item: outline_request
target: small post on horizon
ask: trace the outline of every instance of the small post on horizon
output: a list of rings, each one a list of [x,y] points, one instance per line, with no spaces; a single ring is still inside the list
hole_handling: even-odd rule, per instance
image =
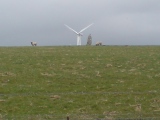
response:
[[[67,116],[67,120],[69,120],[69,116]]]

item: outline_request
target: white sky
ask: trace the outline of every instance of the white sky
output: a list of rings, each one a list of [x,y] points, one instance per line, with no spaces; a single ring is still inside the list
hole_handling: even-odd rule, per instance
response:
[[[83,31],[82,44],[86,45],[88,35],[91,34],[92,36],[92,43],[94,44],[99,41],[106,45],[160,45],[160,0],[0,0],[0,46],[30,46],[30,41],[35,41],[41,46],[67,45],[76,45],[76,35],[71,31],[63,25],[66,24],[78,31],[85,27],[93,22],[95,24],[84,32]]]

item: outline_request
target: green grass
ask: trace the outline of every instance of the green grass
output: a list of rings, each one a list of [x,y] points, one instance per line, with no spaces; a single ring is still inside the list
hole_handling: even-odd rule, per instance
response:
[[[43,119],[56,119],[54,120],[62,119],[66,120],[66,116],[70,116],[70,120],[77,119],[104,119],[111,118],[109,119],[128,118],[160,118],[160,46],[103,46],[99,47],[93,46],[88,46],[70,47],[72,46],[57,47],[51,46],[53,47],[0,47],[0,119],[36,120]]]

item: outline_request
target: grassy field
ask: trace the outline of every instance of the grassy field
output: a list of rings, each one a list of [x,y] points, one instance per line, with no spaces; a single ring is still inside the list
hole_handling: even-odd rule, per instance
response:
[[[127,46],[129,47],[121,46],[72,46],[56,47],[53,46],[49,47],[0,47],[0,119],[24,120],[45,120],[43,119],[66,120],[66,116],[70,116],[70,120],[100,120],[126,118],[144,118],[148,119],[151,118],[160,119],[160,46]]]

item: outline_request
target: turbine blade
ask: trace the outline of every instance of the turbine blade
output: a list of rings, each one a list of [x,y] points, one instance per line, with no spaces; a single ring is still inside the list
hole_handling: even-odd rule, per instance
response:
[[[80,31],[79,33],[83,32],[85,30],[94,24],[95,23],[93,23],[89,25]]]
[[[77,34],[79,33],[67,25],[64,24],[66,27],[75,33]]]

